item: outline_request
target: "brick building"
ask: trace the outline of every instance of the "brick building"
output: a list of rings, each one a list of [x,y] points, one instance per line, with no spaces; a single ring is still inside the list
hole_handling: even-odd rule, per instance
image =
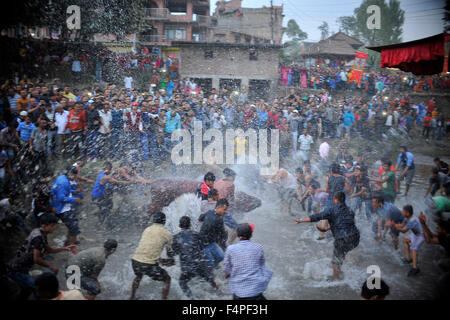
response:
[[[283,17],[283,6],[279,6],[256,8],[242,8],[242,0],[233,0],[229,1],[218,1],[216,7],[213,17],[216,19],[214,27],[211,29],[209,41],[214,42],[257,44],[269,43],[276,44],[281,44],[283,35],[285,28],[282,27]]]
[[[182,78],[192,78],[206,91],[212,88],[239,91],[244,88],[248,88],[250,97],[254,97],[267,98],[275,96],[277,88],[279,57],[280,45],[260,45],[213,43],[180,42],[171,44],[180,48],[180,74]]]

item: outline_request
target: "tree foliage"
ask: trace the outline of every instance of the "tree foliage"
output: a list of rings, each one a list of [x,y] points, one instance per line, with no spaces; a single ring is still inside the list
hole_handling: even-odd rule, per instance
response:
[[[329,26],[327,22],[325,21],[323,21],[321,25],[317,28],[321,31],[321,40],[323,40],[329,37]]]
[[[297,23],[294,19],[290,19],[287,24],[286,33],[286,34],[292,41],[296,41],[296,42],[304,40],[307,38],[307,33],[302,31]]]
[[[124,35],[136,32],[144,22],[145,9],[143,0],[53,0],[50,5],[48,0],[33,0],[31,1],[24,1],[27,5],[20,3],[19,9],[21,13],[18,13],[16,17],[9,19],[4,19],[1,23],[3,28],[16,26],[21,23],[30,27],[37,26],[48,26],[56,30],[61,29],[63,34],[67,35],[68,33],[66,21],[67,17],[67,7],[71,5],[77,5],[80,7],[81,21],[81,29],[79,33],[80,37],[87,40],[92,38],[94,33],[114,34],[120,37]]]
[[[308,36],[306,32],[302,31],[298,24],[294,19],[290,19],[287,24],[287,27],[285,32],[287,36],[288,36],[290,40],[286,42],[286,46],[280,53],[280,58],[283,64],[292,62],[299,59],[299,55],[298,54],[301,47],[301,41],[305,40]]]
[[[364,0],[360,6],[354,10],[353,16],[345,16],[338,18],[338,23],[342,32],[358,39],[368,45],[386,45],[400,42],[402,41],[403,25],[405,19],[404,12],[400,7],[400,2],[397,0],[389,0],[388,4],[385,0]],[[371,5],[377,5],[380,9],[380,18],[381,24],[380,29],[369,29],[367,26],[367,20],[372,15],[367,13],[367,8]]]
[[[339,26],[339,31],[340,31],[350,36],[354,37],[358,36],[357,35],[355,31],[356,18],[353,16],[342,16],[337,19],[337,23]]]

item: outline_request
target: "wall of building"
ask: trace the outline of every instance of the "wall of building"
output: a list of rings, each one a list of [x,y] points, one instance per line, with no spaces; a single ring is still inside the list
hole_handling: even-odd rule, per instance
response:
[[[241,88],[248,87],[250,80],[270,80],[271,93],[275,94],[277,89],[277,85],[279,58],[279,49],[267,48],[256,49],[258,60],[249,60],[249,48],[243,47],[203,47],[191,46],[189,47],[181,47],[180,52],[180,73],[181,77],[212,79],[212,87],[219,89],[220,79],[241,79]],[[205,50],[212,50],[213,55],[213,59],[205,59]]]
[[[270,8],[241,8],[242,15],[239,17],[234,13],[232,14],[220,15],[216,9],[215,15],[217,18],[217,28],[225,30],[238,32],[256,37],[270,40],[272,37],[272,29],[270,25],[271,21],[271,15],[272,13]],[[273,38],[275,43],[281,43],[283,32],[282,22],[283,18],[282,13],[282,7],[274,7],[273,12]],[[235,43],[234,39],[230,42]],[[219,33],[224,31],[218,30]]]

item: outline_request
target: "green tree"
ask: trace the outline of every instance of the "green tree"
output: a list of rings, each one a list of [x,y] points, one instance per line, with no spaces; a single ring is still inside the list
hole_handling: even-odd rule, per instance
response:
[[[388,4],[385,0],[364,0],[360,7],[356,8],[354,11],[355,23],[352,31],[353,31],[357,38],[368,45],[386,45],[401,42],[403,30],[402,27],[405,19],[404,16],[404,12],[400,7],[400,2],[397,0],[389,0]],[[367,21],[370,16],[367,12],[367,8],[371,5],[377,5],[380,9],[380,21],[381,19],[380,29],[369,29],[367,26]]]
[[[327,22],[326,21],[322,21],[324,22],[317,28],[321,31],[321,40],[323,40],[329,37],[329,26]]]
[[[294,19],[290,19],[287,24],[286,34],[290,40],[286,42],[286,47],[280,51],[280,59],[283,64],[287,64],[300,59],[299,52],[301,48],[301,41],[305,40],[308,36],[306,32],[302,31],[298,24]]]
[[[133,33],[138,31],[139,27],[143,25],[145,12],[143,0],[58,0],[49,2],[48,0],[29,0],[27,1],[18,1],[18,4],[14,6],[13,12],[17,12],[17,14],[12,14],[7,10],[2,11],[3,16],[0,20],[0,27],[5,28],[16,26],[21,23],[29,27],[40,26],[48,26],[54,29],[61,29],[64,39],[69,34],[66,23],[67,13],[67,7],[71,5],[77,5],[80,7],[81,21],[81,29],[79,33],[79,38],[86,40],[91,39],[94,33],[107,33],[114,34],[120,37],[124,35]]]
[[[298,42],[306,39],[307,37],[307,33],[302,31],[297,23],[294,19],[290,19],[287,24],[286,33],[287,36],[293,41],[294,41]]]
[[[339,31],[340,31],[348,35],[353,37],[357,37],[357,35],[355,31],[356,18],[353,16],[343,16],[338,18],[336,22],[339,26]]]

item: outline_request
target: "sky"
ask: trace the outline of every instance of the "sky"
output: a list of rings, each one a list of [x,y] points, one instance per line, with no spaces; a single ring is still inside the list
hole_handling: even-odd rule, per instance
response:
[[[302,30],[308,34],[308,38],[304,41],[316,42],[320,40],[320,32],[318,28],[324,20],[328,22],[330,31],[330,35],[340,30],[336,21],[338,17],[352,15],[354,9],[362,3],[362,0],[273,0],[273,5],[284,5],[284,11],[283,26],[286,26],[289,19],[295,19]],[[400,0],[400,6],[405,12],[405,21],[403,25],[403,33],[402,37],[403,41],[410,41],[434,35],[443,32],[443,22],[444,12],[445,0]],[[270,0],[243,0],[242,7],[251,8],[256,8],[265,6],[270,7]],[[216,0],[211,0],[211,13],[214,13]],[[283,40],[287,40],[285,36]]]

